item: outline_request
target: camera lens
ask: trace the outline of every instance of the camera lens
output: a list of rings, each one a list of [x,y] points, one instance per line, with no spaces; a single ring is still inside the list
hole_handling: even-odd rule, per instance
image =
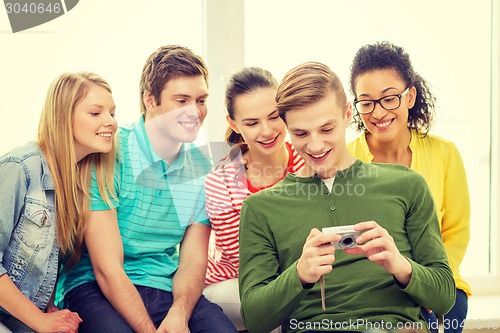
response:
[[[353,237],[349,235],[350,236],[346,236],[342,239],[341,239],[340,243],[342,246],[343,247],[349,247],[353,245],[354,245],[355,241]]]

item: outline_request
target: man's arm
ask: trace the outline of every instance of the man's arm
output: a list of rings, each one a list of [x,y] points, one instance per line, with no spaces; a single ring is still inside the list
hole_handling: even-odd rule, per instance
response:
[[[173,303],[166,317],[160,326],[157,332],[167,332],[171,333],[180,332],[189,332],[188,323],[194,308],[201,296],[204,285],[208,256],[208,242],[210,234],[210,226],[199,223],[193,223],[187,229],[181,244],[180,251],[179,267],[173,279]]]
[[[269,230],[265,222],[258,219],[252,208],[247,202],[243,202],[240,227],[240,256],[239,279],[241,306],[241,311],[245,326],[249,331],[262,332],[268,332],[283,324],[300,303],[320,277],[332,270],[332,264],[335,260],[334,249],[331,242],[341,239],[337,234],[326,235],[313,228],[305,241],[300,258],[293,264],[278,275],[279,265],[277,250],[269,240]]]
[[[156,329],[149,315],[137,290],[125,273],[123,265],[124,257],[123,246],[117,219],[116,210],[110,210],[90,211],[85,234],[85,243],[87,247],[97,282],[101,290],[111,304],[129,324],[136,332],[144,333],[155,332]]]
[[[406,234],[411,246],[411,258],[404,257],[400,252],[391,235],[374,221],[357,223],[354,230],[365,231],[356,241],[362,245],[351,249],[343,250],[349,254],[363,254],[371,261],[381,266],[393,275],[399,287],[403,290],[417,303],[426,308],[434,310],[439,314],[446,314],[451,308],[455,300],[455,286],[452,272],[448,264],[442,241],[432,196],[423,177],[409,169],[406,178],[408,182],[406,188],[409,194],[408,209],[405,224]]]
[[[399,251],[393,239],[386,229],[383,228],[374,221],[367,221],[358,223],[354,225],[354,230],[359,231],[364,231],[364,233],[356,238],[357,246],[353,248],[348,248],[343,251],[348,254],[354,254],[365,255],[371,261],[381,266],[386,270],[393,275],[401,287],[406,287],[411,279],[412,271],[412,267],[410,263]]]
[[[413,260],[409,260],[412,266],[412,276],[408,285],[404,290],[418,303],[424,307],[433,310],[439,314],[445,314],[454,306],[456,290],[452,272],[446,255],[431,193],[424,178],[418,174],[412,172],[412,177],[409,177],[410,182],[408,187],[411,191],[412,197],[412,204],[409,210],[406,223],[407,234],[412,248]]]

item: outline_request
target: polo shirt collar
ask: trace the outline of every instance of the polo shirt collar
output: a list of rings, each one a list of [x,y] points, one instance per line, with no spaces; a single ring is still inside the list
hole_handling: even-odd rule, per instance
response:
[[[167,174],[174,171],[183,169],[185,160],[186,150],[186,144],[184,143],[182,144],[177,158],[173,161],[170,167],[167,162],[157,155],[147,136],[145,128],[145,124],[144,115],[141,115],[137,124],[134,129],[140,149],[144,152],[148,159],[152,166],[153,165],[163,163],[165,167]]]

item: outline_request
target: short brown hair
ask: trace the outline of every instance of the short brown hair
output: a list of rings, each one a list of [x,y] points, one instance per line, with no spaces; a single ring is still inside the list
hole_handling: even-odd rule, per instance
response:
[[[146,108],[143,102],[143,94],[147,91],[152,94],[157,104],[161,105],[161,93],[168,81],[175,78],[186,76],[195,76],[202,75],[208,86],[208,71],[202,58],[194,53],[189,49],[185,47],[176,45],[162,46],[150,55],[146,61],[142,71],[140,83],[140,99],[141,113],[145,114]]]
[[[334,92],[341,107],[346,107],[347,99],[342,83],[338,76],[327,66],[321,63],[315,62],[306,62],[291,69],[285,76],[278,87],[276,97],[277,109],[281,118],[286,122],[286,113],[291,110],[308,106],[317,102],[324,98],[330,92]]]

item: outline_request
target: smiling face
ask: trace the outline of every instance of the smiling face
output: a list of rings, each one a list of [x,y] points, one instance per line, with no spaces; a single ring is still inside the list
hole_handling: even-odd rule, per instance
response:
[[[364,125],[375,140],[382,142],[391,142],[407,135],[408,129],[408,115],[415,102],[416,91],[414,87],[410,87],[408,94],[401,97],[401,103],[399,107],[393,110],[386,110],[378,103],[375,104],[375,108],[372,113],[361,115]],[[358,101],[367,100],[376,100],[389,95],[393,95],[402,94],[407,87],[405,82],[399,75],[397,71],[392,69],[384,69],[366,72],[360,75],[356,78],[355,87],[355,92]]]
[[[156,131],[161,136],[162,144],[172,144],[193,142],[196,138],[199,130],[207,114],[206,100],[208,96],[208,90],[206,82],[202,75],[197,76],[182,76],[169,80],[160,94],[161,104],[158,104],[150,93],[146,92],[143,97],[147,110],[145,117],[145,122],[149,121],[154,122]]]
[[[286,120],[292,143],[298,152],[306,162],[306,171],[305,176],[311,176],[315,174],[323,179],[333,177],[338,170],[342,170],[352,164],[352,158],[347,149],[345,139],[345,130],[349,125],[352,112],[350,103],[346,106],[340,106],[338,101],[334,92],[330,92],[318,102],[299,109],[295,109],[291,110],[286,113]]]
[[[284,122],[279,116],[276,106],[275,98],[276,88],[260,88],[249,93],[237,96],[234,100],[234,120],[227,116],[228,123],[235,132],[241,134],[248,146],[250,152],[254,154],[271,155],[277,153],[279,149],[283,147],[286,134],[286,127]]]
[[[115,110],[115,105],[111,93],[102,87],[90,82],[87,95],[79,102],[75,106],[73,117],[73,133],[76,157],[76,161],[80,160],[90,153],[96,153],[100,152],[105,153],[111,151],[112,147],[114,133],[116,132],[117,124],[114,118]]]

